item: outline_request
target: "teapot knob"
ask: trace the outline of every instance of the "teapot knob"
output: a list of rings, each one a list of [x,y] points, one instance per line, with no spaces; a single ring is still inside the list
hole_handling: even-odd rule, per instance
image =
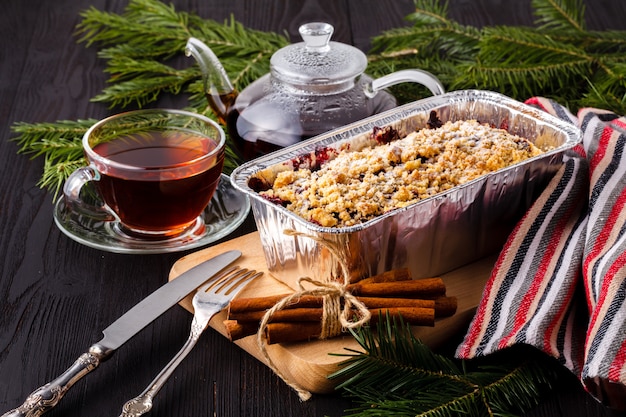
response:
[[[309,51],[322,53],[330,50],[329,42],[334,30],[333,26],[327,23],[316,22],[304,24],[299,28],[299,32],[306,45],[306,49]]]

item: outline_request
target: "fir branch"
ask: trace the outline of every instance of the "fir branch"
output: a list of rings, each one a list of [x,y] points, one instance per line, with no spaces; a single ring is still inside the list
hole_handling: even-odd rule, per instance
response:
[[[386,69],[421,68],[437,75],[448,90],[473,88],[497,91],[522,101],[532,96],[542,95],[576,108],[602,103],[606,109],[621,114],[626,113],[623,99],[626,89],[622,81],[624,74],[619,64],[626,58],[625,47],[626,31],[586,31],[584,24],[584,10],[580,0],[533,0],[533,6],[541,31],[525,27],[486,27],[482,29],[468,28],[453,22],[447,17],[447,7],[434,0],[421,0],[416,3],[416,10],[410,17],[413,27],[390,30],[374,38],[371,59],[371,68],[375,76],[383,75]],[[405,102],[420,98],[423,90],[417,86],[404,85],[391,90]],[[595,83],[607,79],[612,82]],[[392,53],[402,51],[401,55]]]
[[[590,53],[596,55],[609,56],[617,60],[626,61],[626,31],[612,31],[590,31],[571,40],[572,43],[576,42],[581,45]]]
[[[480,38],[480,31],[474,27],[461,25],[447,18],[447,3],[441,6],[438,0],[418,0],[415,12],[408,16],[407,20],[413,22],[413,26],[409,28],[399,28],[388,30],[382,35],[373,38],[370,56],[378,52],[388,54],[398,50],[406,50],[408,45],[415,50],[415,53],[423,57],[435,55],[445,55],[447,59],[454,61],[462,61],[470,57],[475,51],[476,46]]]
[[[23,122],[15,123],[10,129],[19,135],[14,140],[18,143],[20,153],[28,154],[33,158],[40,156],[44,156],[44,164],[43,173],[38,185],[51,191],[56,198],[65,180],[75,169],[85,164],[81,141],[84,134],[96,121],[95,119],[88,119],[74,121],[64,120],[53,123],[36,123],[32,124]]]
[[[125,57],[117,58],[110,60],[110,64],[106,71],[112,73],[109,79],[110,86],[104,89],[102,93],[93,97],[92,101],[109,103],[111,107],[121,106],[126,107],[133,103],[140,107],[144,107],[148,103],[156,101],[163,94],[179,94],[186,87],[189,82],[198,78],[199,74],[198,69],[193,67],[183,70],[178,70],[156,61],[148,60],[137,60]]]
[[[608,109],[621,108],[626,110],[626,62],[614,62],[607,59],[605,66],[609,72],[596,74],[593,80],[587,80],[590,87],[588,91],[581,100],[582,104],[592,107]]]
[[[448,5],[447,1],[443,2],[436,0],[415,0],[415,12],[407,16],[407,19],[416,22],[420,22],[425,25],[447,25],[451,23],[447,16],[448,14]]]
[[[418,0],[415,11],[406,19],[413,22],[413,26],[388,30],[372,39],[372,48],[368,54],[369,61],[368,72],[377,78],[396,70],[411,68],[420,68],[435,74],[444,85],[451,86],[458,75],[458,66],[463,63],[472,61],[477,51],[477,46],[481,36],[480,32],[477,28],[460,25],[447,17],[447,4],[434,0]],[[416,84],[403,84],[402,86],[392,87],[391,90],[401,104],[432,95],[428,90]]]
[[[532,5],[541,34],[524,27],[476,28],[459,24],[448,17],[447,3],[439,0],[416,0],[414,12],[406,17],[412,26],[390,30],[372,39],[372,49],[369,53],[368,73],[376,77],[404,68],[419,68],[435,73],[448,90],[471,88],[493,90],[522,101],[533,95],[543,95],[575,108],[589,106],[601,107],[619,114],[626,114],[626,31],[586,31],[584,24],[584,11],[581,0],[533,0]],[[156,0],[131,0],[122,14],[105,13],[92,7],[81,13],[82,20],[76,28],[78,42],[98,47],[98,56],[106,61],[107,86],[91,100],[107,103],[110,107],[145,106],[165,95],[187,95],[190,110],[205,114],[215,119],[204,96],[200,70],[193,60],[183,57],[184,46],[191,35],[203,40],[220,58],[235,87],[239,91],[269,71],[269,59],[274,52],[288,43],[287,36],[248,29],[233,19],[220,23],[175,8]],[[55,139],[47,139],[44,132],[34,130],[28,145],[20,135],[16,141],[24,143],[21,151],[32,153],[36,150],[46,158],[55,151]],[[400,104],[429,96],[430,92],[418,84],[404,84],[390,89]],[[64,178],[63,169],[59,168],[56,180],[52,163],[63,160],[50,156],[45,174],[57,190]],[[66,121],[55,127],[64,140],[78,140],[67,131]],[[238,161],[231,152],[227,165],[235,167]]]
[[[513,355],[496,354],[498,367],[488,366],[482,361],[454,361],[433,352],[413,336],[408,325],[387,319],[380,319],[380,325],[375,329],[363,328],[353,333],[364,352],[339,355],[350,357],[340,365],[341,369],[328,377],[343,380],[337,387],[358,404],[348,416],[358,417],[379,416],[388,413],[398,416],[455,416],[461,414],[471,416],[517,414],[527,411],[537,404],[542,395],[555,383],[560,374],[553,365],[545,367],[545,362],[552,359],[542,355],[526,353],[521,357],[518,352]]]
[[[79,41],[88,45],[96,44],[104,48],[99,53],[99,57],[107,60],[106,72],[112,75],[108,80],[111,85],[93,100],[108,102],[111,107],[128,105],[134,103],[141,107],[157,100],[162,94],[188,92],[185,88],[189,82],[202,77],[199,69],[192,60],[187,60],[189,70],[178,71],[163,62],[176,57],[182,57],[187,39],[192,36],[203,40],[220,58],[235,87],[240,90],[256,79],[269,71],[269,59],[274,52],[289,43],[287,38],[274,33],[268,33],[247,29],[233,19],[224,24],[202,19],[192,13],[176,11],[173,6],[167,6],[156,0],[132,0],[122,15],[106,13],[91,8],[81,14],[83,19],[77,28],[77,34],[81,36]]]
[[[80,140],[88,128],[97,121],[93,119],[79,120],[76,121],[64,120],[53,123],[36,123],[16,122],[11,128],[12,131],[20,135],[15,140],[20,147],[20,153],[25,153],[29,154],[33,153],[37,156],[42,154],[51,149],[80,147],[75,142]]]
[[[478,61],[495,63],[500,62],[505,68],[512,63],[517,66],[524,66],[529,67],[544,63],[576,61],[580,60],[591,61],[590,55],[576,45],[560,42],[531,28],[498,26],[484,29],[479,46],[479,50],[476,57]]]
[[[564,44],[526,28],[516,28],[499,27],[495,28],[486,28],[480,43],[480,50],[474,62],[460,66],[461,70],[452,88],[462,88],[503,89],[515,97],[530,97],[540,92],[545,95],[567,91],[575,86],[577,92],[583,78],[593,70],[594,58],[574,45]]]
[[[532,0],[532,6],[536,16],[535,23],[539,32],[552,31],[557,32],[561,31],[570,32],[585,32],[584,13],[584,4],[583,0]]]
[[[107,13],[91,7],[80,14],[82,20],[77,26],[76,34],[80,37],[78,42],[84,42],[89,46],[95,45],[106,46],[121,44],[135,45],[141,47],[156,45],[176,39],[180,43],[190,36],[188,26],[191,14],[183,12],[176,12],[173,5],[168,5],[155,0],[131,0],[123,14]]]

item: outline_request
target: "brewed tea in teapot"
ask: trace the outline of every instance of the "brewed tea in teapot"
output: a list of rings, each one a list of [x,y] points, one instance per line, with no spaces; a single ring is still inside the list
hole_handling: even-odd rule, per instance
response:
[[[413,69],[395,72],[375,80],[364,73],[367,65],[367,57],[358,49],[346,44],[330,41],[334,27],[325,23],[310,23],[301,26],[299,30],[304,41],[281,48],[270,59],[270,72],[252,83],[239,94],[235,90],[219,60],[207,45],[194,38],[188,40],[186,52],[197,60],[202,70],[206,96],[212,108],[225,125],[238,153],[246,161],[361,119],[395,107],[397,100],[384,88],[403,82],[415,82],[426,86],[434,95],[445,92],[437,78],[428,72]]]

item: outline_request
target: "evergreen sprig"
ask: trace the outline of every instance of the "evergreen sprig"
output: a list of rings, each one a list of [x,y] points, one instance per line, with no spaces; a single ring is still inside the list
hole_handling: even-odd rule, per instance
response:
[[[65,180],[73,171],[86,163],[83,153],[81,139],[88,128],[95,123],[95,119],[73,121],[69,120],[58,121],[54,123],[32,123],[18,122],[13,125],[12,130],[19,135],[15,140],[19,146],[21,153],[27,154],[33,158],[40,156],[44,158],[44,165],[42,177],[39,183],[41,187],[49,190],[57,196]]]
[[[406,68],[421,68],[436,74],[448,90],[472,88],[497,91],[520,100],[536,95],[550,97],[574,110],[588,106],[602,108],[626,115],[626,31],[588,31],[584,23],[584,5],[582,0],[532,0],[536,28],[502,26],[478,28],[457,23],[448,17],[447,3],[440,0],[415,0],[415,11],[406,17],[412,26],[389,30],[372,39],[368,72],[375,76]],[[76,32],[78,42],[99,47],[98,56],[106,62],[107,86],[91,100],[108,104],[111,108],[146,107],[166,94],[188,97],[188,109],[215,118],[205,98],[200,69],[192,60],[183,57],[184,46],[191,35],[203,40],[220,58],[235,87],[239,91],[269,71],[269,59],[274,52],[288,43],[287,37],[280,34],[251,30],[238,23],[235,18],[219,23],[175,8],[158,0],[131,0],[122,14],[103,12],[93,7],[83,11]],[[66,152],[66,142],[79,141],[67,128],[75,122],[61,121],[44,125],[17,123],[13,126],[21,152],[45,157],[44,171],[40,185],[57,193],[69,172],[69,167],[78,164],[76,158],[83,158],[74,150]],[[391,90],[402,104],[431,94],[421,86],[404,84]],[[225,169],[232,169],[239,161],[229,146]],[[79,120],[72,128],[79,131],[85,125]],[[54,138],[49,136],[51,131],[56,131]]]
[[[459,24],[448,18],[447,4],[434,0],[416,0],[416,11],[407,17],[413,26],[388,31],[373,39],[370,70],[376,75],[387,73],[389,68],[398,69],[417,67],[437,74],[448,90],[465,89],[483,89],[496,91],[520,100],[539,95],[551,98],[568,106],[575,112],[578,108],[590,106],[604,108],[619,114],[626,114],[626,31],[587,31],[584,21],[584,5],[582,0],[532,0],[536,27],[496,26],[479,29]],[[418,97],[422,89],[416,86],[403,85],[392,91],[406,100]]]
[[[113,107],[125,107],[132,104],[142,107],[157,100],[163,94],[192,93],[191,105],[204,110],[207,106],[200,81],[201,75],[199,67],[190,58],[180,62],[173,58],[182,57],[187,40],[192,36],[201,39],[221,58],[235,88],[241,90],[251,82],[269,71],[269,59],[274,52],[288,43],[287,37],[276,34],[248,29],[232,18],[229,22],[219,23],[215,21],[201,18],[193,13],[176,11],[173,5],[167,5],[157,0],[131,0],[124,13],[120,15],[100,11],[92,7],[81,14],[82,19],[77,28],[79,40],[89,46],[94,44],[100,46],[99,57],[107,61],[106,72],[110,74],[109,85],[92,100],[109,103]],[[186,69],[175,69],[173,64],[178,64]]]
[[[584,12],[585,8],[583,0],[562,0],[540,1],[533,0],[533,5],[536,16],[535,24],[540,32],[547,31],[554,34],[560,32],[581,33],[585,32]]]
[[[554,364],[546,365],[552,359],[536,352],[501,353],[487,363],[483,361],[457,361],[435,353],[413,336],[410,327],[387,317],[380,320],[376,330],[366,327],[352,333],[365,352],[352,351],[342,356],[350,357],[328,378],[342,380],[337,387],[353,400],[355,406],[345,415],[353,417],[364,417],[390,415],[405,416],[451,417],[461,415],[473,416],[498,415],[519,415],[536,406],[538,402],[562,374]],[[488,363],[499,363],[497,367]]]
[[[274,52],[289,43],[285,36],[248,29],[233,19],[223,23],[201,18],[194,13],[177,11],[172,5],[167,5],[157,0],[131,0],[122,14],[104,12],[92,7],[82,12],[76,31],[77,41],[98,48],[98,57],[106,61],[105,71],[109,76],[106,87],[91,101],[107,103],[111,108],[145,107],[167,94],[189,96],[187,109],[217,119],[210,109],[204,94],[200,69],[193,59],[184,57],[184,48],[189,37],[193,36],[202,40],[218,54],[235,87],[239,90],[269,71],[269,59]],[[15,123],[11,130],[18,135],[15,139],[19,146],[19,152],[44,158],[44,170],[39,185],[58,195],[65,180],[73,170],[85,163],[80,142],[85,131],[95,120],[65,120],[52,123]],[[228,145],[224,168],[226,174],[238,165],[239,160],[232,148]]]

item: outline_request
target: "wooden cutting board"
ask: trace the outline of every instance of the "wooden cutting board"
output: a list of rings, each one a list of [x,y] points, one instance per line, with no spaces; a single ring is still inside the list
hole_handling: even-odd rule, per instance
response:
[[[335,381],[328,380],[326,376],[337,369],[339,364],[346,358],[329,355],[333,353],[345,353],[345,348],[361,349],[350,335],[331,339],[281,345],[277,344],[268,346],[267,351],[274,365],[288,382],[313,393],[329,393],[334,389]],[[442,275],[447,289],[447,295],[458,297],[458,309],[456,314],[449,318],[437,319],[434,327],[414,327],[415,336],[434,349],[454,335],[458,335],[470,322],[481,297],[483,289],[496,259],[495,255]],[[235,263],[243,268],[253,269],[264,272],[263,276],[249,284],[238,296],[243,297],[251,297],[292,293],[292,289],[276,279],[268,272],[258,232],[254,232],[190,254],[177,261],[172,267],[169,279],[174,279],[187,270],[201,262],[225,251],[235,249],[240,250],[244,255]],[[250,336],[233,342],[262,362],[268,364],[256,341],[256,336]],[[223,311],[211,319],[210,326],[226,337],[226,332],[223,323],[227,313]],[[188,311],[192,312],[191,295],[180,303]]]

